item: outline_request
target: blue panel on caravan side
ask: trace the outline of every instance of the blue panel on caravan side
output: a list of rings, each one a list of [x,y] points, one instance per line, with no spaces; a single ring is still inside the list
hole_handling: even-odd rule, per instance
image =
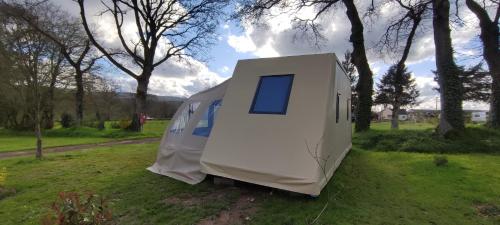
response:
[[[220,108],[222,101],[223,100],[216,100],[212,102],[212,103],[207,109],[204,113],[202,117],[193,131],[192,135],[200,136],[209,137],[211,129],[212,129],[216,115],[218,108]]]

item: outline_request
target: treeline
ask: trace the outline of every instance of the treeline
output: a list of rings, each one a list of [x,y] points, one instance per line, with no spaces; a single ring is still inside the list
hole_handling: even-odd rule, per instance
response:
[[[134,113],[134,93],[120,93],[112,89],[108,91],[90,92],[85,95],[83,107],[84,109],[82,125],[84,126],[93,125],[99,122],[125,120],[130,120],[130,116]],[[2,110],[0,112],[0,127],[16,130],[33,130],[35,125],[29,110],[29,106],[19,94],[19,92],[26,91],[19,87],[14,93],[8,93],[3,91],[7,89],[0,89],[0,102]],[[70,115],[76,126],[76,119],[74,111],[75,104],[75,92],[74,88],[61,89],[56,87],[53,91],[53,104],[51,108],[45,105],[41,123],[43,129],[52,129],[55,122],[60,121],[63,115]],[[183,98],[178,98],[166,99],[162,96],[148,95],[147,100],[147,107],[145,111],[147,116],[153,119],[168,119],[172,118],[178,107],[183,103]]]

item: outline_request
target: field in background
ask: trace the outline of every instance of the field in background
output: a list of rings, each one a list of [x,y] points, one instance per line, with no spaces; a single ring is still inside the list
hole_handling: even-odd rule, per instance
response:
[[[43,147],[51,147],[71,145],[86,144],[106,142],[110,141],[128,139],[133,139],[151,137],[161,137],[167,126],[169,121],[165,120],[153,120],[145,122],[144,129],[141,133],[131,132],[118,129],[111,129],[110,122],[106,122],[106,129],[101,131],[100,131],[95,128],[86,127],[72,128],[63,128],[57,125],[54,129],[44,131],[43,136]],[[6,129],[0,129],[0,152],[33,149],[36,147],[36,141],[33,132],[5,130]]]

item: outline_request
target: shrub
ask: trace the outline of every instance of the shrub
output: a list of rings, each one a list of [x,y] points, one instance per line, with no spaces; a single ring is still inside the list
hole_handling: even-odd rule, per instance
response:
[[[63,113],[61,116],[61,123],[62,127],[67,128],[72,127],[74,124],[74,120],[71,114],[67,113]]]
[[[42,225],[104,225],[113,224],[112,216],[108,201],[100,196],[93,194],[88,194],[84,196],[80,196],[78,193],[72,192],[60,192],[58,200],[51,205],[51,211],[46,216],[42,218]]]
[[[437,166],[444,166],[448,164],[448,160],[446,156],[440,155],[436,155],[438,156],[434,156],[434,164]]]
[[[120,123],[116,121],[112,121],[114,122],[111,122],[110,126],[112,127],[110,128],[117,129],[121,129]]]
[[[87,121],[83,124],[87,127],[95,128],[99,130],[104,130],[105,128],[105,126],[104,121]]]
[[[130,126],[131,122],[130,120],[120,120],[119,126],[121,127],[119,128],[125,130],[126,129]]]

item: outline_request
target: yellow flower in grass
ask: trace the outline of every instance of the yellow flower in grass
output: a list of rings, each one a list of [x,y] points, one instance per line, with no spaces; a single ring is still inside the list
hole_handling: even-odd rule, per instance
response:
[[[7,171],[6,167],[2,167],[4,168],[0,168],[0,186],[4,185],[6,180],[7,175]]]

